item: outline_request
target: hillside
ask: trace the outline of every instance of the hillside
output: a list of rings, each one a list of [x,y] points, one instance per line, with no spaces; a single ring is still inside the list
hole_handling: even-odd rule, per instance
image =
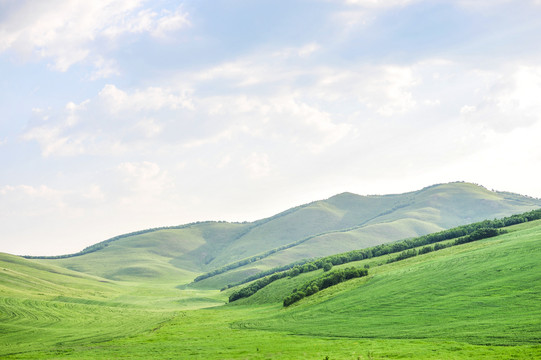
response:
[[[240,359],[297,358],[330,359],[532,359],[541,357],[541,307],[541,284],[538,280],[541,269],[541,219],[504,228],[500,235],[450,247],[390,263],[391,254],[335,266],[332,271],[348,267],[369,268],[368,276],[346,281],[318,292],[286,308],[282,304],[283,298],[306,282],[322,275],[324,271],[318,270],[275,281],[250,297],[213,309],[185,310],[184,302],[200,303],[203,296],[218,298],[223,295],[213,291],[169,290],[169,285],[108,281],[9,255],[0,254],[0,266],[4,272],[0,285],[0,357],[19,359],[64,358],[96,359],[107,358],[149,358]]]
[[[236,282],[258,272],[307,258],[318,257],[426,234],[460,225],[483,220],[503,217],[541,207],[540,200],[509,193],[493,192],[477,185],[466,183],[453,183],[432,186],[415,192],[397,195],[375,196],[361,196],[347,193],[338,195],[316,204],[322,203],[334,209],[333,214],[337,214],[339,208],[348,222],[346,227],[305,237],[303,242],[246,265],[197,283],[198,287],[218,288]],[[386,204],[370,215],[358,216],[363,210],[376,204]],[[351,226],[355,217],[359,225]]]
[[[23,294],[27,297],[45,298],[69,294],[71,296],[76,296],[81,293],[86,297],[89,292],[96,294],[96,297],[108,297],[112,292],[114,286],[110,281],[82,273],[68,270],[54,265],[44,264],[7,254],[0,253],[0,294]]]
[[[254,257],[242,266],[231,266],[228,271],[194,284],[199,288],[219,288],[243,279],[260,271],[307,258],[317,257],[420,235],[471,222],[514,214],[541,207],[541,200],[503,192],[494,192],[473,184],[465,183],[452,183],[431,186],[418,191],[403,194],[362,196],[349,193],[340,194],[327,199],[296,207],[269,218],[249,223],[204,222],[157,230],[120,238],[110,242],[97,251],[74,257],[41,261],[114,280],[141,280],[169,282],[176,278],[178,284],[194,278],[199,274],[214,270],[243,259]]]
[[[240,328],[286,331],[297,334],[340,337],[392,339],[445,339],[473,344],[514,345],[538,344],[541,339],[541,308],[538,301],[541,297],[541,284],[538,280],[541,269],[541,220],[506,228],[507,234],[445,249],[389,264],[377,265],[386,261],[376,258],[340,266],[343,267],[370,265],[370,277],[351,280],[313,295],[286,309],[254,322],[240,322],[235,325]],[[238,302],[237,306],[271,303],[279,304],[285,296],[303,283],[322,274],[320,270],[294,278],[285,278],[269,285],[251,297]]]
[[[57,353],[54,349],[65,344],[72,346],[79,344],[93,344],[142,333],[158,326],[162,322],[171,318],[180,310],[220,305],[224,303],[216,292],[185,292],[181,295],[173,285],[142,282],[122,283],[94,276],[33,260],[29,260],[16,256],[0,253],[0,357],[28,358],[33,359],[34,355],[26,357],[26,353],[42,349],[47,349],[53,352],[48,355],[55,358],[69,354],[63,351]]]

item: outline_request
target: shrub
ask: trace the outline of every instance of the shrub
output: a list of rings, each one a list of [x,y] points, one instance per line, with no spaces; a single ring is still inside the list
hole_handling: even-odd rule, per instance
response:
[[[366,276],[368,273],[367,269],[360,269],[352,267],[346,269],[330,271],[322,276],[307,283],[302,286],[300,291],[295,291],[284,298],[283,305],[286,307],[298,301],[307,296],[313,295],[319,291],[335,285],[347,280],[359,277]]]

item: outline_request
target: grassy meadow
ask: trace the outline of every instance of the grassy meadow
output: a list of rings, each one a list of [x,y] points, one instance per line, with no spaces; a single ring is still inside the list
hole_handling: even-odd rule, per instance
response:
[[[216,359],[390,359],[541,359],[541,220],[508,227],[506,234],[429,253],[387,264],[388,255],[340,266],[370,266],[368,277],[354,279],[321,291],[284,309],[282,301],[293,289],[322,274],[321,270],[279,280],[262,289],[251,297],[223,306],[232,289],[226,291],[189,289],[165,277],[155,283],[142,277],[139,281],[113,280],[83,274],[52,265],[8,255],[0,256],[0,357],[17,359],[62,358],[85,359],[109,358]]]

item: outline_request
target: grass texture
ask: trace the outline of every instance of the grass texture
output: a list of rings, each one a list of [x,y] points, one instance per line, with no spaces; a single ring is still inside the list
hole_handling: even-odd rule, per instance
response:
[[[386,257],[374,258],[345,265],[370,266],[369,277],[350,280],[319,292],[287,308],[282,307],[282,299],[295,288],[322,273],[318,271],[276,281],[250,298],[226,306],[208,307],[223,304],[228,292],[175,288],[180,282],[166,282],[110,280],[8,255],[0,255],[0,357],[10,359],[92,359],[115,358],[146,359],[343,359],[533,359],[541,357],[541,245],[541,220],[507,228],[507,234],[426,254],[389,264]]]

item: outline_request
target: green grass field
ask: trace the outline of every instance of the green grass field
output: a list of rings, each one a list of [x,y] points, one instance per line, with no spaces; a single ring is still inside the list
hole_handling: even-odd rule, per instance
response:
[[[266,319],[258,325],[239,323],[241,327],[290,331],[298,334],[399,339],[444,339],[474,344],[507,345],[535,344],[541,342],[541,247],[541,226],[531,228],[532,224],[524,224],[510,229],[515,230],[499,237],[445,249],[372,269],[371,278],[354,280],[305,299],[298,304]],[[273,292],[272,285],[266,291]]]
[[[304,259],[324,256],[425,234],[472,222],[512,215],[541,207],[541,200],[509,193],[491,191],[474,184],[457,182],[430,186],[417,191],[402,194],[361,196],[349,193],[340,194],[330,198],[295,207],[265,219],[246,223],[202,222],[125,234],[93,246],[97,251],[69,258],[41,260],[45,264],[51,264],[116,281],[137,281],[169,283],[175,281],[179,283],[238,261],[257,257],[256,261],[250,262],[232,271],[208,278],[193,285],[198,289],[219,289],[229,284],[236,283],[256,273]]]
[[[321,270],[274,282],[249,298],[224,306],[229,292],[177,288],[185,279],[179,276],[179,281],[121,281],[108,280],[9,255],[0,256],[0,358],[40,359],[70,358],[79,359],[127,358],[142,359],[154,358],[169,359],[190,358],[201,359],[326,359],[412,359],[541,359],[541,220],[510,227],[507,234],[430,253],[386,265],[387,257],[367,259],[353,264],[360,267],[370,263],[369,277],[348,281],[322,291],[287,308],[282,308],[282,300],[292,289],[321,274]]]

